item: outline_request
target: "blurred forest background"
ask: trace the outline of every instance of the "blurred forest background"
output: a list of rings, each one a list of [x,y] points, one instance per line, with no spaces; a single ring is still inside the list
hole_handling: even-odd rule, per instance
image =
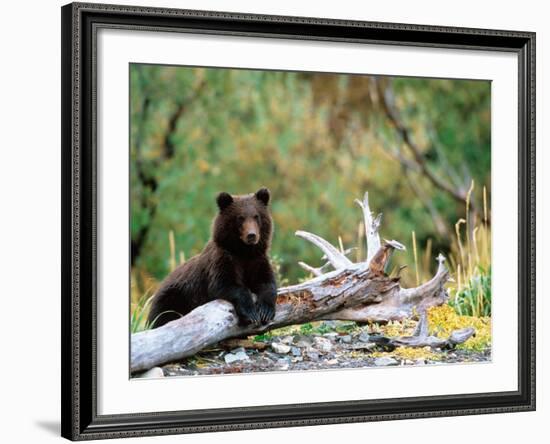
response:
[[[435,257],[439,251],[449,257],[454,280],[450,288],[457,311],[480,316],[490,315],[490,247],[491,87],[488,81],[451,80],[203,68],[132,64],[130,68],[131,239],[132,301],[137,304],[154,292],[157,284],[179,263],[201,251],[210,236],[210,224],[217,211],[215,196],[221,191],[243,195],[266,185],[272,192],[272,212],[276,227],[271,254],[278,269],[280,285],[294,283],[309,276],[296,262],[321,265],[318,249],[293,234],[298,229],[313,232],[344,248],[357,247],[350,253],[354,261],[366,257],[361,211],[353,202],[368,190],[372,210],[383,213],[381,236],[405,243],[408,251],[394,255],[394,263],[408,266],[402,273],[402,283],[408,287],[428,278],[436,267]]]

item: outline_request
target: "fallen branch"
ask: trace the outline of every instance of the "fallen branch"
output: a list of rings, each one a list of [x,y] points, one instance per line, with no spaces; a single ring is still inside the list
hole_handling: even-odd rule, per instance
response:
[[[442,256],[438,256],[439,268],[431,280],[416,288],[404,289],[399,285],[399,278],[392,278],[371,269],[370,262],[381,249],[402,245],[395,241],[380,243],[379,231],[381,215],[373,217],[369,205],[367,193],[362,201],[357,201],[363,212],[368,250],[366,262],[353,263],[341,251],[317,235],[299,230],[297,235],[313,243],[323,251],[328,263],[318,268],[302,263],[303,267],[309,269],[316,277],[303,283],[279,289],[276,304],[276,315],[269,324],[262,326],[258,325],[240,326],[232,304],[223,300],[216,300],[197,308],[183,317],[155,329],[131,334],[131,372],[139,372],[164,363],[175,361],[193,355],[204,348],[226,339],[249,336],[280,327],[327,319],[351,320],[364,322],[398,320],[412,317],[415,313],[422,313],[429,307],[445,303],[448,297],[444,285],[449,276]],[[330,265],[334,271],[323,272]]]
[[[425,311],[420,315],[420,319],[415,331],[412,336],[405,336],[393,338],[388,338],[383,336],[371,337],[371,341],[384,346],[390,346],[395,347],[400,346],[413,347],[417,347],[446,348],[453,348],[457,345],[463,343],[471,337],[475,332],[474,328],[469,327],[453,331],[447,339],[429,335],[428,330],[427,316]]]

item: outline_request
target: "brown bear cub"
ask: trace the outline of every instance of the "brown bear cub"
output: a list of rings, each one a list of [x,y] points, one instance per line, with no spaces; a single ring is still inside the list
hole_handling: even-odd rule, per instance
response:
[[[234,306],[241,325],[268,323],[275,316],[275,302],[277,289],[274,273],[267,255],[271,243],[272,229],[272,220],[268,207],[270,196],[269,189],[261,188],[255,194],[236,196],[223,192],[216,197],[219,211],[212,224],[212,238],[206,245],[203,251],[175,269],[161,284],[153,299],[148,321],[152,328],[156,328],[190,312],[195,308],[208,302],[220,298],[231,302]]]

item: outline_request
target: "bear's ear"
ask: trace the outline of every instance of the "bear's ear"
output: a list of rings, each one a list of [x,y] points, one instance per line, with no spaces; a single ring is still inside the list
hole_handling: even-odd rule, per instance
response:
[[[225,192],[220,192],[222,193],[219,193],[216,199],[218,207],[219,207],[220,211],[222,211],[234,202],[233,197],[229,194]]]
[[[255,197],[262,202],[267,206],[269,202],[270,197],[270,193],[268,189],[264,187],[260,189],[255,193]]]

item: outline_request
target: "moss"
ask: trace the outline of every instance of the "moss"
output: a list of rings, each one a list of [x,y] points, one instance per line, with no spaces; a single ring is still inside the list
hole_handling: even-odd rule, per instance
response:
[[[477,351],[482,351],[491,346],[491,319],[488,317],[476,317],[457,314],[455,310],[447,304],[442,306],[429,308],[428,313],[428,322],[430,334],[442,338],[448,338],[453,330],[471,327],[475,328],[475,334],[465,342],[457,346],[458,349]]]
[[[439,354],[435,352],[428,346],[426,347],[417,348],[413,347],[397,347],[394,351],[390,352],[374,352],[370,355],[375,358],[382,357],[390,357],[405,360],[410,360],[414,361],[420,359],[435,361],[441,358]]]
[[[416,326],[416,321],[409,319],[405,319],[402,321],[390,321],[384,324],[374,323],[370,325],[369,329],[369,333],[374,334],[381,334],[388,337],[408,336],[412,334]]]

